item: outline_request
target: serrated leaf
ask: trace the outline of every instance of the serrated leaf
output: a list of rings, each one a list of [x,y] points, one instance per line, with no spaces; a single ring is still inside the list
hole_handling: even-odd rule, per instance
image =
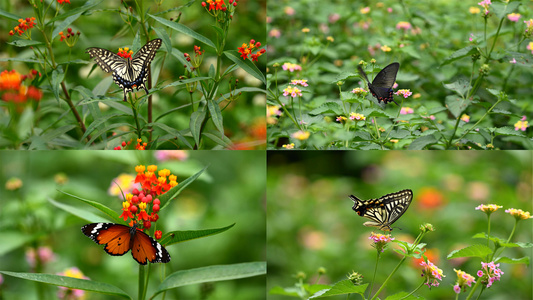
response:
[[[461,97],[449,95],[450,96],[446,96],[445,100],[446,106],[455,118],[459,118],[464,110],[466,109],[471,102],[469,100],[461,98]]]
[[[444,60],[440,66],[441,67],[445,65],[449,64],[454,61],[458,60],[464,57],[473,55],[474,54],[478,53],[478,49],[471,45],[464,48],[460,49],[456,51],[447,58],[445,59]]]
[[[477,257],[484,258],[488,255],[492,253],[491,249],[485,245],[478,244],[474,244],[465,248],[457,250],[452,251],[447,257],[447,259],[450,259],[464,257]]]
[[[460,79],[456,81],[448,84],[443,83],[443,86],[448,89],[454,91],[459,95],[462,97],[463,97],[470,88],[470,85],[468,81],[464,79]]]
[[[500,263],[515,264],[525,264],[529,266],[530,260],[530,258],[528,257],[517,258],[499,257],[496,262]]]
[[[357,286],[353,284],[350,280],[343,280],[336,283],[329,289],[323,290],[316,293],[308,299],[326,297],[337,295],[341,295],[352,294],[354,293],[363,295],[368,285],[368,284],[359,285]]]
[[[411,150],[421,150],[425,148],[430,145],[437,143],[439,141],[432,135],[425,135],[427,136],[422,136],[416,139],[409,145],[408,149]]]
[[[493,131],[498,135],[515,136],[517,136],[524,137],[524,133],[523,135],[522,131],[518,131],[511,127],[507,126],[505,127],[495,128],[497,129]]]
[[[309,112],[310,115],[317,115],[327,113],[333,113],[337,115],[342,115],[342,109],[341,107],[338,103],[334,102],[327,102]]]

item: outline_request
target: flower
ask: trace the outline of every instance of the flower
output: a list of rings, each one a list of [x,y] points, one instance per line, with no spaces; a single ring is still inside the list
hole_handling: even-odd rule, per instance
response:
[[[247,59],[249,55],[252,59],[252,61],[257,61],[260,56],[266,52],[266,49],[261,49],[254,54],[252,53],[253,49],[255,49],[261,47],[261,43],[259,42],[255,42],[255,40],[251,39],[249,43],[250,44],[243,43],[241,47],[238,47],[238,52],[241,53],[241,57],[245,60]]]
[[[455,286],[454,284],[454,289],[455,293],[459,294],[461,290],[466,291],[466,287],[467,285],[471,288],[471,284],[476,282],[474,277],[471,275],[461,270],[458,270],[454,269],[457,275],[457,282]]]
[[[528,121],[524,121],[520,120],[518,121],[514,124],[515,128],[515,131],[521,130],[524,131],[528,128]]]
[[[225,4],[224,0],[207,0],[206,2],[202,2],[202,6],[207,8],[207,4],[209,4],[208,11],[214,10],[215,11],[223,10],[221,11],[223,11],[227,9],[225,6]]]
[[[300,130],[290,135],[294,138],[303,141],[308,139],[310,135],[310,133],[311,132]]]
[[[477,7],[471,7],[470,6],[469,11],[471,14],[476,14],[480,13],[480,9]]]
[[[486,285],[487,288],[491,286],[496,280],[500,280],[501,275],[505,273],[498,268],[500,264],[494,264],[494,262],[487,263],[481,262],[482,266],[482,269],[477,272],[478,277],[481,277],[482,283]]]
[[[13,191],[19,189],[23,186],[23,183],[21,179],[16,177],[11,177],[11,178],[7,180],[5,186],[6,190],[10,190]]]
[[[370,7],[365,7],[361,9],[360,8],[360,13],[363,14],[368,14],[370,11]]]
[[[386,234],[376,233],[372,232],[369,238],[371,240],[374,242],[372,246],[373,247],[379,252],[384,252],[386,245],[391,241],[395,239],[393,238],[392,238],[390,234],[384,235]]]
[[[309,33],[310,31],[310,29],[306,27],[305,27],[300,30],[304,33]]]
[[[284,91],[283,96],[287,96],[294,97],[293,98],[298,96],[302,96],[302,92],[296,87],[289,86],[282,91]]]
[[[508,213],[514,217],[518,220],[525,220],[531,218],[533,218],[533,216],[531,216],[530,212],[526,212],[522,211],[524,210],[511,208],[504,211],[507,213]]]
[[[523,22],[526,24],[526,29],[524,34],[527,38],[528,37],[533,35],[533,19],[529,19],[529,20]],[[529,48],[527,49],[531,50],[533,49]],[[531,46],[531,43],[528,45]]]
[[[119,196],[120,199],[122,199],[122,192],[127,193],[131,193],[134,188],[140,188],[139,184],[134,184],[134,180],[135,178],[132,174],[122,173],[111,181],[111,185],[108,189],[108,194],[112,196]]]
[[[412,91],[411,93],[409,89],[402,89],[398,90],[395,94],[399,96],[404,96],[402,97],[407,98],[412,95]]]
[[[481,204],[474,209],[477,210],[481,210],[481,211],[486,213],[489,215],[494,212],[498,210],[498,209],[503,207],[504,206],[499,206],[495,204],[491,204],[485,205],[486,204]]]
[[[509,60],[510,63],[515,64],[517,63],[516,59],[514,57],[510,62]]]
[[[289,72],[300,71],[302,70],[301,66],[296,64],[294,64],[287,62],[282,65],[282,69],[286,71],[287,70],[289,70]]]
[[[300,85],[306,87],[308,86],[307,81],[309,81],[304,79],[300,80],[294,79],[293,81],[292,79],[290,84],[295,85]]]
[[[43,94],[41,90],[35,87],[31,86],[28,87],[21,83],[26,79],[33,79],[37,74],[41,75],[35,70],[31,70],[28,75],[22,75],[14,70],[5,70],[0,73],[0,93],[4,92],[1,99],[7,102],[13,102],[19,104],[27,102],[28,98],[37,101],[41,100]]]
[[[465,114],[463,114],[460,119],[465,122],[468,123],[470,119],[470,116],[469,116]]]
[[[366,118],[363,114],[351,112],[349,118],[352,120],[358,120],[358,121],[362,120],[366,120]]]
[[[70,0],[57,0],[59,4],[65,4],[66,3],[70,4]]]
[[[513,22],[517,22],[520,19],[521,15],[517,13],[512,13],[507,15],[508,19]]]
[[[390,52],[392,50],[389,46],[385,45],[383,46],[381,46],[380,49],[384,52]]]
[[[411,27],[412,27],[410,23],[405,21],[400,21],[402,22],[398,22],[396,26],[396,29],[403,29],[405,31],[411,29]]]
[[[355,88],[350,92],[353,93],[359,96],[366,95],[368,92],[362,88]]]
[[[288,6],[284,8],[284,12],[288,15],[290,16],[294,15],[295,11],[295,9],[291,7]]]
[[[400,114],[407,115],[405,114],[410,114],[414,113],[414,110],[412,108],[408,107],[402,107],[400,113]]]
[[[294,143],[289,143],[291,144],[286,144],[282,145],[283,148],[290,149],[294,149],[295,145]]]
[[[58,298],[60,299],[84,299],[85,297],[85,292],[84,290],[65,288],[67,287],[58,286],[59,289],[58,294]],[[57,275],[81,279],[85,279],[88,280],[89,278],[84,275],[78,268],[74,267],[67,269],[63,272],[58,273]],[[68,298],[67,297],[68,294]]]
[[[183,161],[187,160],[189,155],[187,151],[183,150],[157,150],[154,155],[157,161],[162,161],[175,160],[179,161]]]
[[[270,37],[279,38],[281,35],[281,31],[279,29],[273,28],[275,29],[270,30],[269,35]]]
[[[442,282],[442,277],[446,277],[444,276],[442,270],[440,269],[428,260],[427,262],[424,261],[419,264],[424,267],[424,268],[421,275],[422,277],[426,277],[426,281],[424,284],[431,288],[431,286],[438,286],[439,284],[440,283],[436,280],[441,280]]]
[[[13,36],[16,32],[19,36],[23,36],[21,35],[26,32],[26,34],[25,38],[30,39],[31,37],[31,32],[29,29],[33,28],[36,24],[34,21],[35,21],[35,17],[31,17],[31,18],[20,19],[18,20],[19,24],[18,25],[14,27],[14,29],[9,32],[9,35]]]
[[[338,116],[336,119],[337,123],[338,122],[344,123],[347,119],[346,117],[342,116]]]
[[[421,209],[435,210],[444,205],[446,201],[444,194],[438,189],[433,187],[423,187],[418,194],[416,201]]]
[[[41,264],[49,263],[50,262],[55,260],[55,255],[50,247],[44,246],[40,246],[37,250],[36,252],[34,248],[28,248],[25,253],[26,259],[31,268],[35,268],[35,267],[37,263],[36,259],[36,255],[38,255],[39,260]]]
[[[132,59],[132,57],[133,51],[131,50],[127,47],[123,48],[119,48],[119,50],[117,54],[121,57],[126,58]]]
[[[488,9],[490,4],[491,4],[491,0],[484,0],[480,2],[477,4],[483,7],[485,11],[485,15],[486,15],[490,12],[489,11]]]

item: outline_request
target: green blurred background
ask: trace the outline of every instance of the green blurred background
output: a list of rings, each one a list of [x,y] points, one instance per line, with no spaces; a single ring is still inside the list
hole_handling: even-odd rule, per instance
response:
[[[224,227],[236,223],[234,227],[220,234],[166,247],[172,258],[171,262],[165,265],[167,274],[177,271],[208,266],[265,260],[266,217],[265,212],[266,151],[207,151],[179,152],[184,160],[157,161],[155,157],[157,151],[43,151],[36,152],[0,151],[1,174],[0,201],[0,270],[23,272],[33,271],[24,257],[26,250],[37,245],[51,247],[56,259],[44,266],[43,273],[56,273],[70,267],[77,267],[92,280],[114,284],[136,298],[137,292],[138,265],[132,258],[130,253],[115,257],[106,254],[101,246],[97,245],[81,233],[81,227],[91,221],[81,219],[53,205],[49,199],[96,213],[95,209],[71,197],[61,194],[59,190],[101,203],[121,213],[121,200],[106,193],[113,179],[122,173],[135,174],[134,165],[145,164],[157,164],[159,169],[166,168],[178,177],[178,183],[209,165],[208,169],[175,199],[170,207],[161,212],[157,227],[165,232],[176,230],[192,230]],[[211,290],[206,299],[263,299],[266,293],[264,275],[251,278],[219,282],[208,285],[192,285],[172,290],[167,293],[167,299],[201,299],[201,290]],[[0,288],[5,299],[36,299],[36,283],[3,275],[4,281]],[[148,295],[160,282],[160,264],[153,264]],[[23,186],[17,190],[6,190],[5,183],[12,176],[21,179]],[[46,286],[46,300],[55,298],[57,287]],[[90,293],[86,299],[114,299],[101,294]],[[53,178],[60,172],[67,182],[58,185]]]
[[[471,238],[475,233],[487,231],[486,214],[473,209],[480,204],[494,203],[504,207],[492,215],[491,235],[507,239],[514,225],[514,218],[504,212],[508,207],[532,212],[532,151],[469,152],[448,151],[269,151],[267,158],[267,254],[268,268],[267,291],[276,286],[291,287],[296,281],[293,275],[300,271],[307,272],[307,283],[316,283],[318,267],[325,267],[328,273],[320,279],[320,283],[333,283],[346,279],[346,275],[354,270],[363,274],[365,283],[371,280],[377,255],[368,238],[371,232],[379,230],[361,225],[369,219],[360,217],[351,209],[353,202],[347,197],[351,194],[366,200],[404,189],[412,189],[414,193],[413,202],[407,211],[394,225],[393,237],[400,240],[412,242],[419,232],[418,226],[426,222],[434,225],[436,231],[427,234],[422,242],[427,244],[428,258],[443,270],[445,277],[439,286],[430,290],[425,286],[415,293],[428,299],[450,299],[455,297],[452,287],[457,277],[453,269],[461,269],[475,276],[481,265],[479,259],[445,259],[450,252],[485,240]],[[482,299],[509,299],[507,295],[513,295],[513,299],[532,299],[532,272],[530,266],[501,264],[504,276],[482,295]],[[412,292],[422,281],[420,268],[412,259],[408,259],[380,296],[384,297],[403,291]],[[391,249],[397,246],[393,243],[382,256],[376,278],[374,293],[399,261],[401,257]],[[533,235],[533,219],[520,222],[512,242],[531,242]],[[533,257],[531,249],[514,248],[505,250],[502,255],[513,258]],[[268,299],[289,299],[285,296],[269,295]]]

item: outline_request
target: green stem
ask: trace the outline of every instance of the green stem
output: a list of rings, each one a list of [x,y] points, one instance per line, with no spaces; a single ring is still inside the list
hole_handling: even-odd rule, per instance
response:
[[[129,97],[133,115],[136,124],[136,128],[137,134],[139,139],[142,139],[142,130],[139,123],[137,112],[131,93],[129,93]]]
[[[384,282],[376,293],[371,299],[372,300],[376,299],[380,293],[384,288],[388,282],[394,274],[399,268],[403,263],[406,260],[407,256],[404,256]]]
[[[373,277],[371,283],[370,289],[369,292],[369,296],[371,295],[373,290],[373,286],[374,284],[377,271],[379,261],[380,257],[380,254],[378,250],[378,254],[376,258],[376,262]]]
[[[471,299],[475,291],[481,283],[481,279],[478,278],[478,281],[477,279],[476,283],[473,288],[472,288],[470,292],[465,300],[467,300]]]
[[[139,264],[139,270],[138,289],[138,300],[144,300],[145,290],[145,266],[140,264]]]
[[[423,280],[419,286],[414,290],[410,293],[404,297],[400,298],[400,300],[402,299],[406,299],[407,298],[413,294],[423,286],[425,282],[425,280]]]

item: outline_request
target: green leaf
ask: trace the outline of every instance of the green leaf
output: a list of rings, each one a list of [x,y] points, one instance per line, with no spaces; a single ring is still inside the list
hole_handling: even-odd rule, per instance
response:
[[[152,123],[151,125],[155,127],[157,127],[172,135],[173,135],[182,141],[185,145],[191,149],[194,147],[189,143],[189,142],[181,133],[181,132],[176,129],[165,124],[159,123]]]
[[[456,81],[448,84],[443,84],[444,87],[455,92],[462,97],[464,97],[466,93],[470,89],[470,85],[468,81],[463,79],[460,79]]]
[[[62,82],[64,77],[64,73],[62,71],[61,73],[56,69],[52,72],[51,85],[53,93],[57,100],[59,100],[60,84]]]
[[[252,277],[266,274],[266,262],[252,262],[248,263],[244,263],[228,265],[218,265],[187,270],[178,271],[168,276],[159,286],[156,292],[152,297],[153,298],[160,293],[170,289],[188,285],[197,284],[208,282],[212,282]]]
[[[351,281],[346,279],[338,282],[333,285],[329,290],[323,290],[316,293],[309,298],[309,299],[313,298],[317,298],[333,296],[338,295],[355,294],[359,294],[363,295],[368,285],[369,284],[357,285],[359,286],[354,285]]]
[[[456,96],[449,95],[445,97],[445,102],[448,109],[456,119],[460,117],[462,112],[466,109],[471,102],[469,100]]]
[[[67,17],[64,21],[59,24],[56,25],[52,33],[52,39],[54,39],[57,35],[58,37],[59,32],[63,31],[71,24],[81,16],[82,12],[80,12],[73,15]]]
[[[207,137],[216,143],[224,148],[230,148],[233,144],[231,140],[229,138],[224,135],[222,136],[217,132],[213,130],[213,131],[204,132],[201,134]]]
[[[10,19],[14,21],[17,21],[22,18],[22,17],[15,15],[3,10],[0,10],[0,16],[2,16],[6,18]]]
[[[19,232],[17,231],[6,231],[6,229],[3,229],[0,235],[0,257],[20,247],[26,246],[26,244],[34,240],[38,239],[38,235]]]
[[[449,64],[454,61],[458,60],[464,57],[470,56],[479,52],[478,49],[471,45],[464,48],[458,50],[445,59],[444,60],[440,66],[441,67],[445,65]]]
[[[416,296],[414,295],[410,295],[409,297],[405,297],[409,294],[406,292],[401,292],[387,297],[385,300],[396,300],[407,299],[405,300],[414,299],[424,299],[426,298]]]
[[[529,257],[515,258],[501,257],[497,259],[496,262],[500,263],[515,264],[525,264],[529,266],[530,261]]]
[[[498,128],[495,130],[493,131],[498,135],[513,136],[517,136],[524,137],[524,133],[523,135],[522,131],[518,131],[511,127],[507,126],[506,127],[502,127]]]
[[[507,3],[497,2],[491,3],[490,10],[495,13],[498,19],[500,19],[505,18],[507,14],[511,13],[521,4],[520,1],[516,1]]]
[[[17,47],[23,47],[39,45],[43,44],[42,42],[31,40],[25,40],[20,39],[10,42],[6,43]]]
[[[147,15],[149,16],[161,24],[171,28],[191,37],[215,49],[216,51],[216,47],[214,43],[210,40],[202,35],[198,33],[186,26],[182,24],[173,22],[169,20],[162,18],[149,14]]]
[[[48,197],[48,201],[55,206],[80,218],[83,219],[87,220],[92,223],[109,222],[109,220],[101,217],[93,213],[86,210],[87,209],[82,209],[62,203],[56,201]]]
[[[39,136],[34,136],[30,138],[31,142],[31,143],[28,149],[31,150],[35,150],[47,148],[45,143],[49,143],[51,142],[56,138],[64,134],[69,131],[74,129],[78,127],[77,125],[71,124],[72,125],[67,125],[57,128],[50,132],[43,134]]]
[[[124,114],[122,113],[115,113],[111,114],[108,114],[96,119],[86,128],[86,133],[82,136],[81,140],[83,140],[90,134],[99,126],[104,123],[116,117],[124,116]]]
[[[223,118],[222,116],[220,108],[217,102],[213,100],[207,100],[207,102],[211,118],[216,127],[219,131],[222,137],[224,134]]]
[[[491,249],[485,245],[478,244],[474,244],[465,248],[457,250],[452,251],[447,257],[447,259],[450,259],[464,257],[477,257],[484,258],[488,255],[492,253]]]
[[[167,206],[170,204],[171,200],[172,200],[180,194],[182,190],[197,179],[208,167],[209,166],[205,166],[204,168],[193,175],[180,182],[179,183],[178,185],[170,189],[170,190],[163,194],[159,196],[159,198],[162,204],[160,210],[162,210]]]
[[[83,6],[72,9],[71,9],[64,11],[64,10],[59,14],[58,15],[47,22],[46,25],[50,25],[50,24],[55,22],[55,21],[59,20],[81,13],[83,13],[96,6],[105,0],[90,0],[85,2]]]
[[[165,30],[162,29],[157,27],[152,27],[152,28],[156,33],[158,37],[162,39],[162,41],[165,46],[167,50],[167,53],[171,54],[172,52],[172,46],[171,41],[168,35]]]
[[[235,50],[227,50],[229,51],[224,51],[224,54],[237,65],[240,67],[249,74],[261,81],[266,85],[266,79],[263,73],[257,67],[253,62],[248,59],[245,60],[240,57],[238,52]]]
[[[309,112],[310,115],[317,115],[327,113],[333,113],[336,115],[342,115],[342,108],[338,103],[334,102],[327,102]]]
[[[425,135],[427,136],[422,136],[418,138],[411,143],[408,148],[410,150],[421,150],[425,148],[430,145],[437,143],[439,141],[432,135]]]
[[[192,134],[196,144],[199,148],[200,139],[201,127],[204,120],[206,116],[206,111],[204,110],[199,110],[194,112],[193,112],[190,117],[189,127],[190,127],[191,134]]]
[[[94,207],[102,212],[111,218],[114,223],[127,225],[123,219],[119,218],[117,212],[98,202],[93,201],[85,199],[69,193],[59,190],[58,191],[64,194],[72,197],[88,204]],[[81,218],[85,219],[88,221],[93,221],[87,218],[82,216]]]
[[[22,279],[45,283],[58,286],[62,286],[73,289],[78,289],[121,297],[128,299],[132,299],[126,293],[116,286],[106,283],[64,276],[50,274],[34,273],[24,273],[16,272],[0,271],[0,273],[14,277],[20,278]]]
[[[166,246],[178,243],[192,240],[200,238],[218,234],[228,230],[236,224],[234,223],[228,226],[220,228],[208,229],[201,230],[179,231],[174,231],[166,233],[164,237],[159,241],[161,245],[166,245]]]

